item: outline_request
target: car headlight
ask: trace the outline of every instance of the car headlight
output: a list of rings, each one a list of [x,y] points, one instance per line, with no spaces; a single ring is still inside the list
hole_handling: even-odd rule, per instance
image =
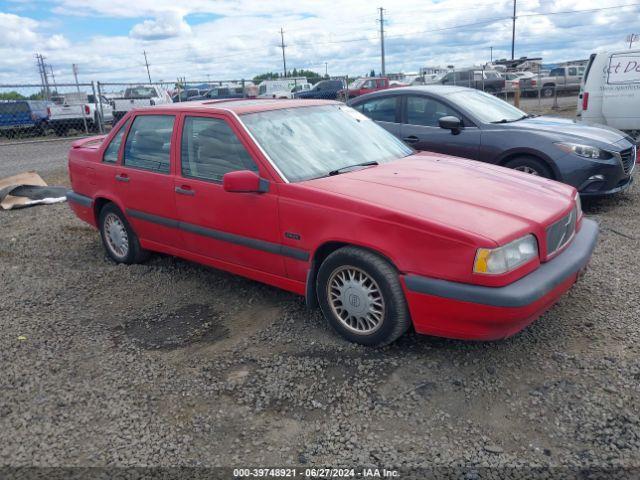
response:
[[[493,249],[479,248],[476,254],[473,271],[476,273],[489,274],[502,274],[511,271],[533,259],[538,258],[538,245],[536,239],[533,234],[529,234],[503,246]]]
[[[587,145],[570,143],[560,143],[555,143],[556,146],[567,153],[573,153],[581,157],[593,159],[599,159],[604,160],[612,158],[613,156],[610,152],[601,149],[597,147]]]

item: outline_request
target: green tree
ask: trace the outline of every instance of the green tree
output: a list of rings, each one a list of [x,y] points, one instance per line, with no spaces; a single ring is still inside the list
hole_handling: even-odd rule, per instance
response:
[[[253,82],[257,84],[263,81],[264,80],[269,80],[276,79],[280,77],[280,74],[276,72],[268,72],[256,76],[253,78]]]
[[[9,91],[11,92],[0,93],[0,100],[21,100],[26,99],[26,97],[15,91]]]

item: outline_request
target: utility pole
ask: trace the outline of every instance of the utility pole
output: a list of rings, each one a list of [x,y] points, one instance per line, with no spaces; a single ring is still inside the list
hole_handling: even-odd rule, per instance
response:
[[[54,87],[55,88],[57,88],[56,83],[54,72],[52,66],[53,65],[49,65],[49,69],[51,74]]]
[[[518,0],[513,0],[513,6],[512,27],[512,34],[511,55],[511,60],[514,60],[515,35],[516,19],[516,1]]]
[[[144,55],[146,68],[148,75],[149,82],[150,84],[152,83],[150,75],[149,64],[147,58],[146,50],[145,52],[143,49],[143,53]]]
[[[284,32],[282,27],[280,31],[281,35],[281,44],[283,63],[284,77],[287,77],[286,56],[285,58],[285,48],[286,46],[284,42]]]
[[[46,69],[45,62],[44,64],[45,57],[38,53],[35,54],[38,63],[38,67],[41,77],[43,84],[43,91],[44,95],[47,100],[50,98],[50,92],[48,80],[48,75]]]
[[[381,7],[378,8],[379,12],[380,31],[381,49],[381,76],[385,76],[386,72],[385,65],[385,59],[384,36],[384,9]]]

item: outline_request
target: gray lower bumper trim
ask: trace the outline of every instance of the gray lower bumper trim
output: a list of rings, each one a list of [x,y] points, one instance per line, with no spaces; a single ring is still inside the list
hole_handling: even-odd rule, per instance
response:
[[[459,283],[413,275],[407,275],[404,280],[409,291],[422,293],[467,302],[500,307],[524,307],[542,298],[563,282],[570,276],[576,273],[588,263],[597,242],[598,226],[596,222],[585,218],[582,222],[582,227],[570,245],[565,250],[552,260],[543,264],[536,270],[517,281],[504,287],[490,287]]]
[[[89,197],[76,193],[72,191],[67,191],[66,196],[67,200],[86,207],[92,207],[93,200]]]

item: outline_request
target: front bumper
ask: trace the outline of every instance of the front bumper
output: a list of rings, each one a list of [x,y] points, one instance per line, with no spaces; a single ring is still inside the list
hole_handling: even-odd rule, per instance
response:
[[[490,287],[459,283],[413,275],[405,275],[402,279],[415,330],[420,333],[459,339],[492,340],[508,337],[523,329],[553,305],[575,282],[579,274],[587,265],[597,242],[598,226],[596,222],[583,218],[581,228],[570,245],[561,253],[518,281],[503,287]]]

